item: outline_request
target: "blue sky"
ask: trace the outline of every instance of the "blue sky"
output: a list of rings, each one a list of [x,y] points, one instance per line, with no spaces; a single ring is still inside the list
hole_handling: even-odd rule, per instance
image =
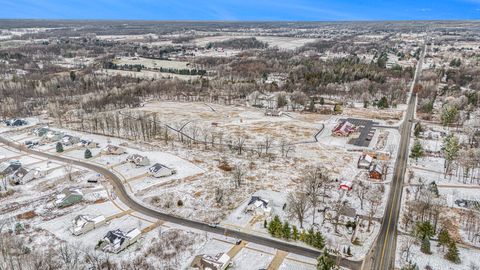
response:
[[[450,20],[461,19],[480,19],[480,0],[391,0],[387,1],[377,0],[280,0],[205,0],[201,1],[189,0],[70,0],[0,0],[0,18],[74,19],[133,19],[156,20],[279,20],[312,21],[353,20],[415,20],[446,19]]]

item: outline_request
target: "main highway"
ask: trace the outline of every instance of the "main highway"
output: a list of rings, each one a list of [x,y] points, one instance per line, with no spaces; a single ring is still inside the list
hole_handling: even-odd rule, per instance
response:
[[[217,226],[211,226],[202,222],[164,213],[144,205],[138,202],[128,194],[119,176],[108,169],[95,164],[67,157],[29,149],[6,138],[0,136],[0,143],[12,148],[34,155],[86,168],[102,175],[112,184],[114,192],[123,203],[133,210],[156,219],[203,231],[232,237],[281,250],[292,253],[312,258],[316,258],[322,253],[319,250],[295,245],[291,243],[270,238]],[[333,256],[332,257],[338,261],[341,266],[351,269],[359,269],[363,261],[355,261]]]
[[[404,178],[409,154],[409,145],[411,132],[414,118],[416,103],[416,96],[414,89],[420,75],[424,58],[426,48],[424,46],[417,65],[410,91],[410,97],[405,117],[400,128],[401,140],[397,154],[395,167],[388,200],[385,211],[380,232],[373,248],[365,260],[363,269],[384,270],[389,270],[394,269],[397,235],[397,225],[399,221],[399,217],[401,205],[401,200],[403,189]]]

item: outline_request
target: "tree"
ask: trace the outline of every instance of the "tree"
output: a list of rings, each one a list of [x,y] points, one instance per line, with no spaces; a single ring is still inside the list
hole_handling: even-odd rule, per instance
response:
[[[288,221],[285,221],[283,225],[282,232],[283,230],[283,238],[287,239],[288,241],[291,237],[291,229],[289,224]]]
[[[421,247],[420,248],[421,252],[425,253],[426,254],[431,254],[430,246],[430,242],[429,238],[424,238],[421,243]]]
[[[243,169],[242,165],[238,164],[234,166],[233,172],[233,176],[232,178],[234,182],[236,188],[239,188],[241,185],[243,181],[243,179],[245,175],[246,174],[244,169]]]
[[[418,238],[422,240],[427,238],[430,239],[435,233],[432,225],[429,221],[425,221],[423,222],[418,222],[416,223],[415,234]]]
[[[367,195],[371,190],[371,186],[370,184],[363,181],[359,181],[357,186],[354,190],[355,195],[356,194],[360,201],[360,207],[362,211],[364,207],[364,202],[367,196]]]
[[[87,159],[92,158],[92,154],[90,150],[88,149],[86,149],[84,154],[84,158]]]
[[[326,250],[324,250],[322,254],[318,257],[317,262],[317,270],[330,270],[334,269],[335,265],[335,263],[333,259],[331,258]]]
[[[418,138],[423,131],[423,127],[422,127],[420,122],[417,122],[414,127],[414,136]]]
[[[306,213],[309,208],[308,197],[305,192],[290,192],[287,198],[287,213],[292,217],[296,217],[300,224],[300,228],[303,228],[303,223],[305,216]]]
[[[456,107],[452,106],[445,106],[442,113],[441,117],[441,121],[444,126],[447,126],[451,124],[457,120],[458,116],[458,111]]]
[[[377,107],[381,109],[388,108],[389,106],[388,101],[386,97],[382,97],[379,101],[378,100]]]
[[[292,227],[292,239],[295,240],[295,241],[299,239],[299,233],[297,228],[294,224]]]
[[[56,145],[56,152],[58,153],[62,153],[64,151],[63,146],[61,142],[58,142]]]
[[[412,146],[410,157],[414,159],[416,160],[414,161],[418,161],[418,157],[419,158],[423,156],[423,149],[419,141],[417,140],[415,140],[413,147]]]
[[[288,103],[287,104],[287,99],[285,95],[286,94],[279,94],[277,97],[277,108],[281,108],[287,105]]]
[[[440,247],[441,245],[442,249],[443,251],[445,247],[448,247],[451,241],[451,238],[448,231],[444,228],[442,228],[438,236],[438,242]]]
[[[72,82],[75,81],[76,77],[76,75],[74,71],[70,71],[70,78]]]
[[[446,259],[457,264],[459,264],[461,261],[459,256],[459,252],[455,242],[453,241],[451,241],[448,247],[448,250],[446,254],[445,255],[445,259]]]
[[[439,193],[438,187],[435,181],[432,181],[429,185],[428,190],[438,198],[440,194]]]
[[[450,135],[444,138],[442,149],[444,155],[445,161],[444,167],[445,169],[445,175],[447,175],[450,171],[452,162],[458,157],[458,155],[460,148],[459,141],[457,137],[453,135]]]
[[[278,215],[275,215],[271,222],[270,222],[268,226],[268,230],[271,235],[275,237],[282,237],[283,233],[283,228],[282,223]]]
[[[408,263],[401,268],[401,270],[419,270],[419,269],[416,263],[413,263],[409,261]]]

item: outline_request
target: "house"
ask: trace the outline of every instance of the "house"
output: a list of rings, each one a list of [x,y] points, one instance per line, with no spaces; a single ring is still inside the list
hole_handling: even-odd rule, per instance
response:
[[[21,169],[21,163],[17,160],[11,160],[9,161],[0,163],[0,174],[5,175],[9,175],[13,173],[19,169],[20,167]]]
[[[31,169],[29,170],[25,168],[21,167],[19,169],[15,171],[11,176],[10,174],[10,183],[17,185],[25,184],[35,179],[38,179],[45,176],[46,172],[41,170],[38,168]]]
[[[383,166],[382,166],[378,164],[373,164],[370,166],[369,173],[369,177],[373,179],[380,180],[384,179],[383,178],[384,171],[383,170]]]
[[[43,136],[44,139],[50,142],[54,142],[59,141],[64,137],[64,134],[61,132],[50,130]]]
[[[108,232],[97,244],[96,249],[100,249],[103,251],[113,253],[118,253],[137,241],[141,234],[141,231],[136,228],[131,230],[126,233],[119,229]]]
[[[472,200],[462,199],[456,199],[454,203],[458,206],[463,208],[472,209],[476,209],[476,210],[480,209],[480,202]]]
[[[76,144],[80,142],[80,138],[75,136],[68,135],[64,135],[62,139],[62,144],[66,146],[72,145]]]
[[[162,164],[158,163],[157,163],[150,167],[149,170],[149,174],[154,177],[160,177],[169,176],[175,174],[176,172],[175,170],[168,167]]]
[[[373,157],[367,154],[362,154],[359,158],[359,159],[357,163],[357,167],[360,169],[369,169],[373,161]]]
[[[352,133],[356,131],[356,127],[354,125],[347,121],[342,121],[336,125],[332,131],[332,134],[335,136],[347,137],[348,136]]]
[[[72,189],[66,188],[59,194],[57,194],[56,199],[54,203],[57,207],[66,207],[75,204],[79,202],[83,199],[83,195],[81,191],[77,189]]]
[[[91,218],[93,217],[86,215],[79,215],[75,217],[73,221],[73,225],[71,230],[73,235],[79,236],[78,235],[84,234],[101,226],[105,224],[106,220],[104,216],[102,215],[95,217]]]
[[[91,140],[80,140],[78,143],[79,146],[91,149],[93,148],[97,148],[99,147],[98,143],[94,142]]]
[[[202,254],[204,255],[197,255],[194,259],[191,264],[190,269],[209,270],[224,270],[228,268],[231,264],[231,259],[229,255],[225,253],[218,253],[217,255],[213,256]]]
[[[124,148],[112,145],[107,145],[106,147],[101,150],[101,154],[106,155],[120,155],[126,153],[125,149]]]
[[[283,112],[278,110],[272,109],[267,109],[265,113],[265,116],[274,116],[278,117],[282,115]]]
[[[351,181],[347,181],[346,180],[342,181],[340,185],[340,189],[344,190],[349,191],[352,189],[353,183]]]
[[[45,135],[46,133],[50,131],[51,130],[47,127],[40,127],[42,128],[37,128],[33,130],[33,134],[39,137],[41,137]]]
[[[29,123],[25,120],[21,119],[11,119],[6,121],[5,120],[5,124],[8,126],[21,126],[26,125]]]
[[[257,215],[264,215],[269,216],[271,213],[272,209],[268,205],[269,201],[261,198],[258,196],[252,196],[250,200],[245,209],[245,213],[249,213],[249,212],[253,213]]]
[[[129,156],[128,156],[126,160],[128,162],[130,162],[136,165],[137,166],[146,166],[150,165],[150,161],[149,161],[148,157],[139,155],[140,154],[133,154]]]

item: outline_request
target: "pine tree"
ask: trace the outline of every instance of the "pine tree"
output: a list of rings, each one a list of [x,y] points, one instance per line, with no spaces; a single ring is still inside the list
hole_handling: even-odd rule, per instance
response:
[[[459,264],[461,261],[459,256],[459,252],[455,242],[453,241],[451,241],[448,247],[448,250],[446,254],[445,253],[445,258],[450,261]]]
[[[415,159],[417,162],[418,158],[419,158],[423,156],[423,149],[419,141],[417,140],[415,140],[413,147],[412,146],[410,157]]]
[[[84,158],[87,159],[92,158],[92,154],[90,150],[88,149],[86,149],[84,154]]]
[[[268,224],[267,220],[264,220],[264,228],[267,228]]]
[[[289,225],[288,221],[285,221],[283,225],[282,232],[283,230],[283,238],[287,239],[288,240],[290,239],[291,235],[291,229]]]
[[[414,263],[410,262],[408,262],[408,264],[402,267],[401,270],[419,270],[418,266]]]
[[[335,264],[334,260],[330,257],[326,250],[324,250],[322,254],[322,255],[319,256],[317,260],[317,270],[330,270],[334,269],[335,265]]]
[[[442,228],[438,236],[438,240],[439,246],[442,246],[442,249],[443,251],[446,246],[448,247],[451,241],[451,239],[448,230],[447,230],[444,228]]]
[[[428,188],[430,192],[436,196],[434,197],[439,197],[439,192],[438,187],[435,181],[433,181],[429,184],[429,188]]]
[[[377,107],[381,109],[386,108],[390,107],[389,106],[388,101],[386,97],[383,97],[378,101],[377,106]]]
[[[314,234],[312,246],[316,247],[316,248],[320,249],[324,248],[324,239],[322,234],[320,234],[322,233],[318,231]]]
[[[420,123],[421,122],[417,122],[414,127],[414,136],[418,138],[421,132],[423,132],[423,129]]]
[[[310,101],[309,107],[309,111],[312,112],[316,111],[315,110],[315,103],[313,97]]]
[[[299,233],[297,228],[294,224],[292,227],[292,239],[296,241],[297,240],[299,239]]]
[[[422,250],[420,251],[426,254],[431,254],[430,246],[430,242],[429,238],[424,238],[422,241],[420,250]]]
[[[62,143],[58,142],[56,145],[56,152],[58,153],[62,153],[64,151]]]
[[[424,221],[426,222],[417,222],[416,224],[415,233],[420,240],[426,239],[430,239],[435,233],[432,224],[428,221]]]
[[[352,256],[351,249],[349,245],[347,249],[347,254],[348,256]]]

